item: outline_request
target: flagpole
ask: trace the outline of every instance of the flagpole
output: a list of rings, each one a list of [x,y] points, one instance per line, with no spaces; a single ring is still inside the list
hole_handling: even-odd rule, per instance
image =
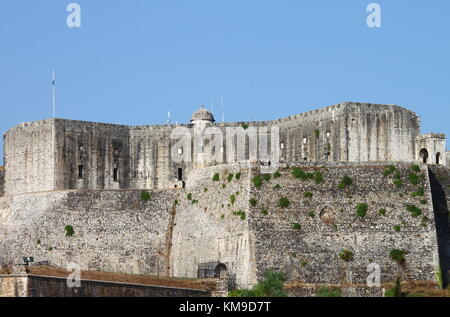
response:
[[[56,72],[52,71],[52,83],[53,99],[53,118],[57,117],[56,116],[56,112],[55,99],[55,73]]]

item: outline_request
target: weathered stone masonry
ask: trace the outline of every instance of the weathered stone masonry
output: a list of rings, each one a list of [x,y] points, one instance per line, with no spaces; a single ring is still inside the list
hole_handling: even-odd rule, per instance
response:
[[[392,282],[399,272],[406,280],[432,280],[440,267],[445,276],[450,267],[450,232],[448,225],[449,183],[444,134],[420,134],[420,119],[415,113],[397,106],[343,103],[337,105],[274,121],[248,123],[244,130],[241,123],[215,123],[212,114],[203,108],[194,114],[189,125],[129,126],[56,119],[21,124],[7,132],[4,137],[5,169],[0,169],[0,264],[18,264],[25,255],[62,267],[74,261],[84,269],[178,277],[197,277],[202,266],[215,264],[212,274],[225,272],[240,287],[251,287],[268,268],[287,271],[290,282],[315,284],[328,283],[366,284],[367,265],[375,263],[381,266],[382,282]],[[260,188],[255,187],[252,180],[261,173],[262,165],[251,161],[247,150],[242,163],[204,164],[195,161],[176,163],[170,157],[178,140],[170,138],[173,128],[186,128],[192,136],[201,135],[206,127],[216,127],[223,131],[231,127],[258,134],[258,127],[280,127],[279,144],[282,162],[273,164],[282,175],[264,182]],[[324,182],[302,181],[291,176],[293,167],[300,167],[306,172],[318,171],[323,174]],[[405,266],[399,266],[388,257],[393,248],[407,251]],[[384,176],[385,166],[394,164],[402,184],[394,185],[392,175]],[[236,144],[226,139],[221,152],[224,158],[236,151]],[[344,248],[353,251],[353,261],[345,262],[338,256]],[[363,218],[356,215],[356,205],[366,203],[369,211]],[[354,183],[344,190],[337,186],[345,175],[351,177]],[[419,207],[422,215],[413,218],[406,205]],[[411,173],[420,174],[420,183],[414,186],[408,178]],[[283,196],[289,200],[289,207],[279,207],[278,202]],[[151,198],[147,201],[141,198],[141,190],[148,190]],[[76,234],[67,237],[65,226],[72,226]],[[420,164],[420,172],[412,171],[412,165],[421,163],[436,165]],[[423,195],[410,195],[423,189]],[[219,181],[212,179],[217,172]]]
[[[215,123],[212,114],[203,108],[196,112],[190,124],[150,126],[128,126],[58,119],[53,119],[21,124],[7,131],[4,138],[5,166],[5,193],[9,195],[47,190],[88,189],[150,189],[180,187],[192,170],[204,166],[195,160],[194,139],[203,134],[205,128],[214,127],[225,133],[227,129],[236,128],[248,134],[259,135],[260,129],[278,127],[280,131],[276,145],[281,151],[280,162],[353,162],[384,161],[411,162],[416,161],[446,165],[445,134],[432,134],[420,135],[420,119],[414,112],[397,106],[353,103],[343,103],[278,120],[245,123],[249,128],[242,129],[243,122],[229,123]],[[188,149],[175,149],[178,139],[171,139],[174,128],[185,128],[193,139]],[[223,162],[230,162],[229,158],[238,159],[236,155],[237,145],[232,139],[225,138],[223,146],[219,151]],[[171,159],[171,153],[175,150],[191,152],[191,160],[178,163]],[[247,149],[242,160],[253,160]],[[269,139],[269,146],[275,141]],[[250,142],[247,134],[246,145]]]

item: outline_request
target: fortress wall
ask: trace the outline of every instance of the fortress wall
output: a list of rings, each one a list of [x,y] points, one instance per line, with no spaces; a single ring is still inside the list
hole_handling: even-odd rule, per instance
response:
[[[255,239],[249,228],[248,218],[249,182],[250,173],[247,167],[236,163],[217,167],[212,167],[193,171],[190,176],[185,193],[179,200],[173,234],[173,243],[171,255],[171,267],[173,276],[197,277],[198,264],[210,262],[219,262],[225,264],[229,275],[235,275],[238,287],[248,287],[256,282],[254,251]],[[229,182],[226,178],[230,173],[235,174],[239,172],[243,173],[239,181],[235,178]],[[245,219],[241,220],[240,216],[234,215],[233,212],[240,211],[245,212]],[[215,172],[220,174],[220,182],[213,182],[212,178]],[[199,202],[194,204],[186,198],[187,193],[192,193],[192,199]],[[236,200],[233,205],[230,200],[230,195],[235,195]],[[224,183],[226,188],[221,188]]]
[[[48,261],[53,265],[65,268],[70,263],[77,263],[84,270],[97,270],[113,272],[147,274],[158,276],[166,276],[168,272],[169,232],[172,210],[175,192],[171,191],[151,192],[152,200],[142,201],[140,191],[94,191],[61,191],[4,197],[0,198],[0,264],[13,264],[22,263],[22,256],[33,256],[36,261]],[[66,236],[65,227],[71,225],[75,233],[72,237]]]
[[[0,167],[0,196],[3,196],[5,191],[5,171],[3,167]]]
[[[347,105],[349,128],[349,161],[398,161],[411,162],[415,161],[415,138],[419,135],[420,125],[420,120],[416,114],[406,109],[396,106],[391,106],[367,104],[352,104]]]
[[[56,119],[56,145],[57,149],[56,166],[56,188],[61,189],[125,189],[130,188],[129,169],[129,130],[128,126]],[[114,169],[117,169],[117,176],[116,181],[114,178]]]
[[[410,166],[403,164],[398,166],[405,184],[399,188],[393,185],[391,177],[383,177],[384,165],[372,165],[337,164],[322,169],[312,165],[304,169],[309,172],[320,170],[323,174],[325,182],[318,184],[311,180],[303,181],[292,178],[290,169],[280,169],[282,176],[265,183],[260,189],[252,188],[249,196],[257,199],[257,205],[249,208],[249,230],[254,233],[255,243],[257,274],[259,278],[267,269],[280,269],[286,271],[290,280],[302,283],[327,283],[338,284],[342,283],[365,284],[368,274],[367,269],[369,264],[376,263],[381,267],[381,282],[393,282],[397,274],[398,266],[388,257],[392,249],[401,249],[407,251],[406,264],[401,270],[404,280],[416,280],[433,281],[435,269],[438,268],[438,250],[429,179],[426,167],[421,168],[425,177],[419,186],[411,185],[406,177],[410,172]],[[340,190],[336,187],[346,174],[353,179],[354,184],[345,190]],[[421,217],[413,218],[406,208],[406,204],[412,204],[423,210]],[[339,256],[342,249],[350,249],[354,254],[354,261],[344,262]],[[364,218],[357,216],[355,207],[360,203],[366,203],[369,211]],[[291,204],[286,208],[279,207],[278,202],[281,197],[287,197]],[[425,190],[424,197],[411,197],[411,193],[416,191],[423,186]],[[313,198],[304,198],[304,192],[312,192]],[[400,233],[393,230],[396,225],[402,226]],[[293,228],[293,223],[297,223],[301,226],[300,230]],[[385,217],[379,213],[380,208],[386,210]],[[267,216],[261,213],[262,208],[268,210]],[[281,185],[280,189],[273,188],[277,184]]]
[[[178,163],[171,160],[171,148],[178,141],[169,139],[174,126],[169,124],[168,126],[152,126],[132,127],[130,134],[130,160],[131,186],[134,188],[168,188],[176,182],[178,175],[178,168],[182,168],[182,178],[185,180],[193,165],[188,162],[182,162]]]
[[[4,136],[4,152],[5,176],[5,193],[10,194],[48,190],[56,189],[54,181],[55,176],[54,169],[54,145],[52,141],[54,138],[54,119],[39,121],[29,123],[23,123],[7,131]]]

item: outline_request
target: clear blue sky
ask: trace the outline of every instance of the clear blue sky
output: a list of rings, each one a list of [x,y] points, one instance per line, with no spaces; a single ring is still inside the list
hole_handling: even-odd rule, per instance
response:
[[[442,132],[450,135],[450,0],[419,1],[303,0],[80,0],[82,28],[68,28],[66,24],[66,7],[71,1],[43,1],[3,0],[0,5],[0,134],[21,122],[44,119],[52,116],[51,70],[55,68],[57,79],[57,117],[63,118],[127,124],[164,124],[170,109],[174,121],[187,122],[192,112],[202,104],[209,108],[214,100],[216,119],[220,118],[219,108],[220,96],[224,96],[226,121],[274,119],[345,101],[397,104],[416,111],[422,118],[422,132]],[[382,28],[368,28],[366,7],[371,1],[381,4]]]

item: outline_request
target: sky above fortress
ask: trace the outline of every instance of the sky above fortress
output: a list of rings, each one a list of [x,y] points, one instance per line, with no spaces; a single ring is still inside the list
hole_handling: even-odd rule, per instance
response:
[[[305,0],[85,0],[75,1],[81,9],[81,27],[69,27],[66,20],[71,13],[66,10],[71,1],[4,0],[0,4],[0,134],[19,123],[52,117],[52,94],[51,71],[56,71],[56,116],[62,118],[136,125],[143,124],[165,124],[170,110],[172,122],[187,123],[193,111],[203,105],[213,110],[217,121],[221,120],[220,102],[223,95],[225,121],[271,120],[346,101],[398,104],[416,112],[422,117],[422,132],[440,132],[450,134],[450,0],[419,1]],[[367,5],[372,2],[379,4],[381,11],[381,28],[367,26]],[[0,146],[0,158],[4,154]]]

